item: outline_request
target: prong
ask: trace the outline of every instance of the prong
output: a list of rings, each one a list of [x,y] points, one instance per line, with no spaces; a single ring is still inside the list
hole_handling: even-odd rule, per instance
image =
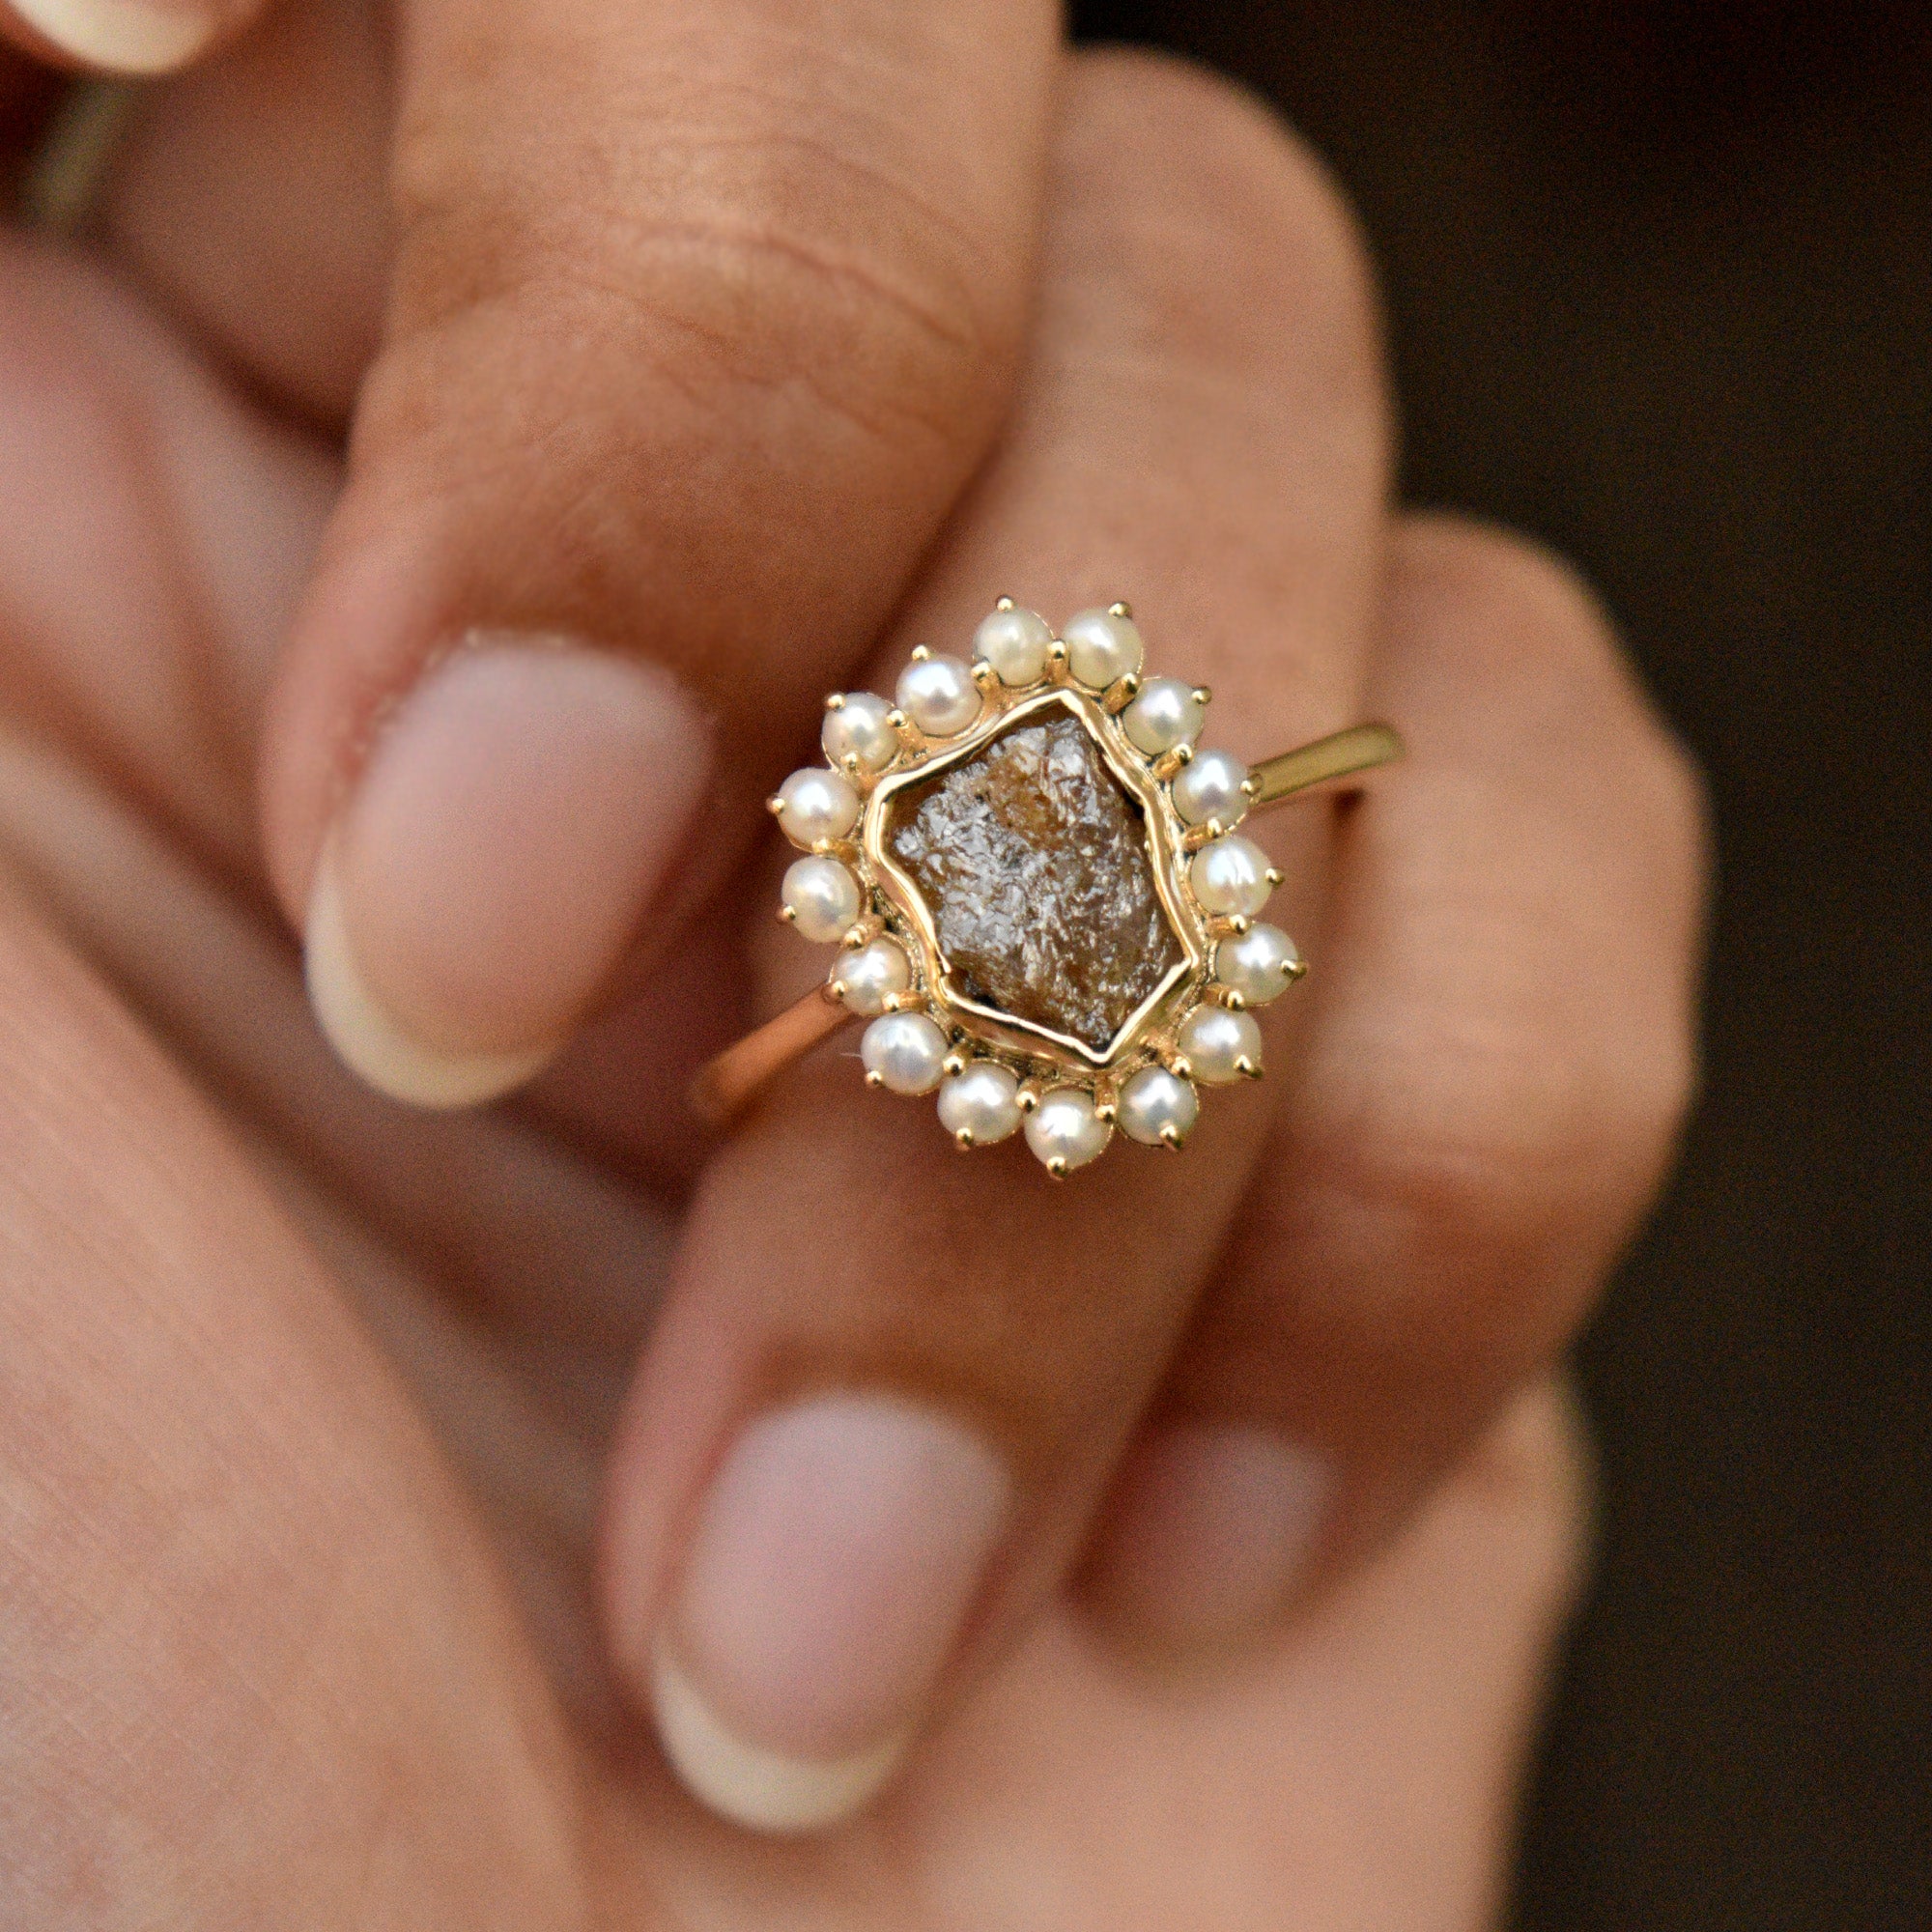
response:
[[[1179,1130],[1171,1122],[1159,1129],[1159,1139],[1163,1146],[1170,1151],[1178,1152],[1182,1150],[1183,1140]]]
[[[1265,868],[1264,876],[1270,888],[1278,888],[1284,881],[1285,874],[1276,867],[1270,866]]]
[[[830,998],[841,1006],[845,1004],[847,993],[846,985],[841,980],[834,979],[828,982],[827,991]]]
[[[1246,1079],[1259,1079],[1263,1077],[1263,1068],[1246,1055],[1237,1056],[1234,1064],[1236,1073]]]
[[[795,908],[788,904],[782,904],[778,908],[777,917],[781,923],[788,924],[794,924],[797,917]]]
[[[1261,785],[1258,780],[1251,776],[1241,781],[1239,788],[1243,795],[1252,800],[1259,796]]]
[[[964,1072],[968,1063],[966,1057],[956,1051],[948,1054],[942,1064],[942,1070],[948,1077],[956,1077]]]
[[[781,796],[775,794],[768,797],[765,803],[767,810],[775,817],[781,817],[785,808],[785,802]]]
[[[1185,1055],[1176,1052],[1167,1057],[1166,1064],[1169,1071],[1179,1079],[1190,1079],[1192,1071],[1191,1063]]]
[[[975,1137],[971,1128],[962,1126],[954,1132],[953,1138],[956,1148],[962,1151],[971,1151],[976,1145]]]
[[[914,647],[910,655],[913,663],[923,663],[928,661],[932,654],[928,646],[922,644]]]
[[[884,1087],[884,1075],[875,1069],[867,1069],[864,1075],[865,1084],[869,1088],[876,1091]]]
[[[1125,601],[1122,600],[1111,604],[1108,608],[1109,614],[1120,619],[1131,620],[1133,616],[1132,607]]]
[[[861,763],[857,753],[853,752],[848,752],[841,756],[840,765],[848,779],[860,780],[863,776]]]
[[[1064,679],[1067,668],[1069,657],[1068,649],[1064,640],[1056,639],[1049,644],[1046,655],[1047,659],[1046,681],[1058,681]]]
[[[1108,1099],[1098,1102],[1094,1109],[1095,1118],[1111,1126],[1118,1121],[1118,1106],[1115,1100]]]
[[[1023,1114],[1030,1114],[1037,1110],[1041,1096],[1037,1090],[1029,1086],[1022,1086],[1017,1093],[1017,1103]]]
[[[1045,1168],[1049,1177],[1056,1181],[1063,1181],[1066,1177],[1068,1170],[1065,1156],[1055,1154],[1045,1162]]]
[[[841,693],[835,693],[828,696],[825,700],[825,709],[829,712],[838,712],[842,710],[846,703],[846,696]]]
[[[1230,932],[1236,937],[1243,936],[1251,929],[1252,922],[1246,914],[1237,913],[1228,916],[1227,922]]]
[[[1291,983],[1297,981],[1306,976],[1309,970],[1308,963],[1299,957],[1284,964],[1285,975]]]
[[[1217,985],[1214,990],[1219,1004],[1229,1010],[1238,1012],[1245,1009],[1246,1004],[1244,996],[1236,988]]]
[[[1114,683],[1103,696],[1103,707],[1109,715],[1117,715],[1127,707],[1139,694],[1142,681],[1138,672],[1128,672]]]
[[[1204,685],[1193,688],[1192,696],[1195,702],[1204,708],[1212,702],[1212,692],[1210,687]]]
[[[982,694],[990,692],[998,682],[998,674],[993,666],[983,659],[976,659],[970,669],[970,675]]]
[[[1003,613],[1011,611],[1015,607],[1015,601],[1010,595],[1001,595],[996,601],[995,610]]]

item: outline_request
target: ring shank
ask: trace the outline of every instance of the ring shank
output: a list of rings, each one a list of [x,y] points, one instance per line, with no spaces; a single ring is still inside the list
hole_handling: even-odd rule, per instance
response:
[[[724,1125],[766,1081],[854,1017],[820,989],[809,994],[708,1063],[694,1082],[689,1095],[694,1111],[710,1125]],[[1400,735],[1387,724],[1372,723],[1353,726],[1262,762],[1250,771],[1256,789],[1248,810],[1251,815],[1332,782],[1353,777],[1400,759],[1406,751]]]

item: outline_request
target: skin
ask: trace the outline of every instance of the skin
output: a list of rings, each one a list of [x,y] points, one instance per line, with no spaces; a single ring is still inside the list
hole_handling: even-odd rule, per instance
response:
[[[290,14],[160,97],[123,156],[96,246],[9,242],[0,274],[0,1843],[30,1924],[1474,1927],[1493,1915],[1511,1795],[1551,1642],[1579,1574],[1584,1487],[1559,1357],[1662,1175],[1690,1085],[1701,858],[1695,786],[1574,579],[1517,539],[1388,507],[1388,411],[1361,247],[1321,169],[1249,102],[1184,70],[1118,57],[1061,63],[1047,22],[942,14],[908,43],[883,10],[826,11],[784,53],[873,72],[990,130],[957,258],[893,219],[836,120],[815,143],[753,128],[804,171],[756,208],[758,304],[719,311],[721,277],[635,247],[582,159],[633,125],[625,75],[697,57],[677,9],[649,10],[593,64],[513,9],[410,13],[392,73],[358,9]],[[743,945],[741,906],[770,902],[754,802],[804,745],[824,690],[889,682],[918,638],[959,638],[1006,586],[1058,614],[1130,589],[1169,662],[1214,685],[1257,754],[1371,713],[1401,720],[1413,758],[1364,803],[1268,822],[1288,910],[1319,970],[1266,1023],[1273,1079],[1210,1100],[1184,1161],[1122,1151],[1054,1196],[1017,1147],[960,1161],[826,1055],[791,1072],[724,1145],[697,1146],[676,1104],[691,1065],[811,972],[785,934]],[[313,1031],[293,941],[329,818],[451,621],[541,621],[649,656],[702,693],[721,733],[706,804],[721,828],[639,918],[577,1043],[526,1097],[486,1113],[420,1116],[359,1088]],[[640,1697],[707,1477],[747,1418],[786,1393],[885,1387],[968,1419],[1012,1472],[1013,1511],[902,1776],[867,1816],[810,1844],[759,1842],[681,1794],[652,1746]],[[1202,1420],[1267,1430],[1337,1471],[1312,1564],[1289,1600],[1211,1655],[1173,1636],[1185,1578],[1148,1527],[1148,1458],[1168,1427]],[[745,235],[742,178],[625,172],[614,178],[707,235]],[[696,485],[655,463],[694,394],[722,453]],[[771,21],[734,13],[700,57],[765,59]],[[569,508],[570,543],[529,543],[532,506]],[[319,297],[287,321],[289,273]]]

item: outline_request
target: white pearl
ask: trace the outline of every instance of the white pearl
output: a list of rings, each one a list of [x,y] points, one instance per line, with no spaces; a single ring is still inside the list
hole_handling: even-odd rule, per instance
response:
[[[838,941],[858,919],[862,903],[859,883],[844,866],[825,857],[805,857],[793,863],[784,875],[781,900],[791,916],[790,923],[804,937],[818,944]]]
[[[1098,1117],[1092,1097],[1083,1090],[1063,1086],[1046,1093],[1025,1122],[1025,1136],[1036,1156],[1044,1164],[1062,1163],[1064,1173],[1083,1166],[1097,1157],[1111,1138],[1112,1127]]]
[[[1053,634],[1044,619],[1033,611],[1017,607],[993,612],[980,622],[974,639],[976,654],[991,666],[1004,684],[1014,687],[1032,684],[1043,676]]]
[[[897,681],[896,704],[926,735],[936,738],[952,737],[967,729],[979,717],[983,699],[965,663],[949,655],[933,655],[912,662]]]
[[[1274,888],[1267,876],[1269,862],[1259,846],[1237,834],[1215,838],[1196,852],[1189,868],[1189,882],[1197,902],[1209,914],[1254,916],[1264,906]]]
[[[1215,951],[1214,977],[1233,991],[1239,993],[1248,1006],[1259,1007],[1279,996],[1293,982],[1294,967],[1299,963],[1299,954],[1292,939],[1282,929],[1264,923],[1255,923],[1247,933],[1223,939]]]
[[[850,953],[835,971],[832,980],[847,1009],[867,1017],[884,1012],[889,996],[905,991],[910,983],[910,965],[904,950],[891,939],[879,938]]]
[[[1122,713],[1122,724],[1129,740],[1143,753],[1157,756],[1183,743],[1191,743],[1205,723],[1206,707],[1195,688],[1177,678],[1156,678],[1144,685],[1137,698]]]
[[[1063,631],[1071,671],[1081,683],[1094,689],[1104,689],[1142,667],[1145,646],[1133,621],[1105,610],[1089,610],[1069,619]]]
[[[1013,1072],[995,1062],[981,1059],[971,1062],[961,1073],[948,1078],[941,1087],[937,1105],[941,1123],[956,1140],[965,1135],[964,1146],[989,1146],[1009,1137],[1019,1126],[1023,1118],[1017,1097],[1018,1082]]]
[[[1133,1076],[1122,1091],[1118,1105],[1118,1124],[1126,1137],[1144,1145],[1180,1144],[1191,1130],[1198,1116],[1198,1097],[1192,1085],[1162,1067],[1151,1065]]]
[[[913,1095],[930,1093],[941,1082],[948,1046],[946,1036],[931,1019],[921,1013],[900,1011],[873,1020],[861,1041],[861,1057],[867,1074],[877,1076],[878,1082],[893,1093]]]
[[[1240,788],[1249,776],[1248,767],[1226,753],[1211,751],[1198,753],[1173,780],[1170,793],[1177,812],[1188,825],[1202,825],[1214,818],[1225,828],[1231,828],[1246,810],[1248,800]]]
[[[1202,1007],[1181,1028],[1177,1042],[1194,1079],[1208,1085],[1222,1085],[1262,1072],[1262,1033],[1252,1015],[1214,1006]]]
[[[849,753],[862,771],[875,774],[891,763],[900,748],[897,732],[889,721],[890,707],[884,699],[871,693],[845,694],[838,705],[827,710],[821,729],[821,745],[832,767],[842,769]]]
[[[839,839],[849,833],[859,816],[860,801],[855,790],[841,774],[821,768],[804,768],[790,775],[780,789],[779,824],[794,845],[809,850],[818,839]]]

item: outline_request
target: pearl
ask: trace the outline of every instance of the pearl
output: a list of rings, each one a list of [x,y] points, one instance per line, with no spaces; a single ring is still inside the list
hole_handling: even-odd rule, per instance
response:
[[[898,734],[890,721],[890,707],[884,699],[871,693],[846,694],[828,709],[821,729],[821,745],[832,767],[842,769],[848,756],[854,757],[861,772],[877,773],[890,764],[900,749]]]
[[[1249,801],[1240,788],[1249,776],[1248,767],[1226,753],[1211,751],[1198,753],[1172,781],[1171,795],[1176,810],[1185,823],[1199,826],[1217,819],[1224,828],[1232,828],[1245,812]]]
[[[970,1063],[961,1073],[947,1078],[939,1092],[938,1114],[943,1126],[964,1147],[989,1146],[1009,1137],[1022,1122],[1017,1077],[1008,1068],[990,1060],[979,1059]]]
[[[895,693],[898,706],[927,737],[942,738],[954,736],[968,728],[979,718],[983,698],[965,663],[947,655],[929,655],[912,662],[898,680]]]
[[[1096,1158],[1111,1138],[1112,1127],[1098,1117],[1092,1097],[1081,1089],[1061,1086],[1046,1093],[1025,1122],[1025,1136],[1035,1155],[1056,1175],[1073,1171]]]
[[[1223,939],[1215,951],[1214,977],[1252,1007],[1261,1007],[1280,995],[1293,981],[1300,957],[1293,940],[1282,929],[1264,923],[1255,923],[1246,933]]]
[[[863,903],[859,883],[844,866],[825,857],[804,857],[793,863],[784,875],[781,897],[793,927],[805,938],[819,944],[838,941],[857,920]]]
[[[1105,689],[1129,673],[1138,672],[1144,660],[1144,644],[1132,618],[1118,616],[1106,609],[1082,611],[1066,622],[1063,636],[1067,648],[1069,668],[1077,680],[1093,689]]]
[[[840,773],[818,768],[804,768],[789,776],[779,790],[779,823],[791,842],[807,851],[820,839],[839,839],[849,833],[859,816],[860,801],[853,787]]]
[[[847,1009],[866,1017],[885,1012],[887,999],[909,988],[911,976],[908,958],[902,948],[891,939],[879,938],[850,953],[835,971],[831,981]]]
[[[976,655],[989,664],[1003,682],[1009,686],[1024,686],[1037,681],[1044,673],[1053,634],[1044,619],[1033,611],[1015,607],[994,611],[981,621],[974,637]]]
[[[1122,713],[1122,724],[1129,740],[1143,753],[1157,756],[1183,743],[1192,743],[1205,722],[1206,705],[1193,687],[1179,679],[1156,678],[1144,685],[1137,698]]]
[[[929,1093],[940,1084],[948,1047],[947,1037],[929,1017],[917,1012],[898,1012],[875,1019],[867,1029],[861,1043],[861,1057],[868,1078],[896,1094],[914,1095]]]
[[[1150,1065],[1133,1076],[1122,1091],[1118,1105],[1118,1124],[1128,1138],[1144,1145],[1181,1145],[1198,1118],[1198,1097],[1191,1084],[1158,1065]]]
[[[1263,1065],[1261,1032],[1252,1015],[1216,1006],[1203,1006],[1179,1030],[1178,1044],[1195,1080],[1210,1085],[1225,1085],[1243,1077],[1259,1077]]]
[[[1273,883],[1268,877],[1269,861],[1258,845],[1238,835],[1228,835],[1207,843],[1194,856],[1189,868],[1189,882],[1197,902],[1209,914],[1255,916],[1272,895]]]

